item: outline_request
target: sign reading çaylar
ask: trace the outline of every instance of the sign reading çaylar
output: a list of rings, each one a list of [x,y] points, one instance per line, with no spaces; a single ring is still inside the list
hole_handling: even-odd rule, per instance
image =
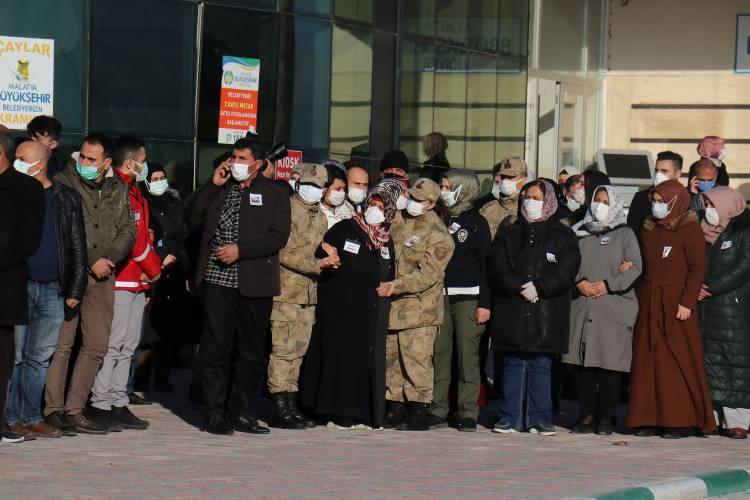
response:
[[[30,120],[39,114],[53,115],[54,81],[54,40],[47,39],[12,37],[0,35],[0,123],[12,129],[24,129]]]
[[[237,140],[245,137],[248,131],[256,132],[257,124],[260,59],[229,56],[223,55],[219,121],[218,144],[232,144]]]

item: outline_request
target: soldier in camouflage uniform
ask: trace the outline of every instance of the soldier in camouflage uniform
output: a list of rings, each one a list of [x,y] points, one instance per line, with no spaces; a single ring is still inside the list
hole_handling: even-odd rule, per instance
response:
[[[328,177],[326,169],[322,165],[304,164],[298,183],[297,192],[291,199],[291,230],[288,243],[279,253],[281,268],[281,295],[274,297],[271,319],[272,347],[268,369],[268,385],[273,401],[272,426],[293,429],[301,429],[314,426],[314,422],[307,420],[297,407],[298,380],[303,357],[307,351],[315,316],[315,306],[317,302],[317,282],[322,269],[339,267],[339,257],[334,254],[322,259],[316,259],[315,254],[327,229],[327,218],[320,209],[320,200]]]
[[[518,212],[518,200],[520,191],[527,181],[527,166],[524,160],[516,158],[505,158],[498,163],[493,170],[496,171],[493,181],[494,182],[492,191],[493,199],[489,201],[480,207],[480,213],[487,221],[490,228],[491,237],[493,241],[500,226],[514,222]]]
[[[420,178],[410,192],[405,213],[398,214],[391,227],[391,232],[395,247],[396,267],[396,277],[392,282],[384,283],[377,289],[380,296],[393,296],[386,347],[386,396],[388,407],[384,426],[389,428],[396,427],[401,430],[428,430],[428,411],[432,398],[434,372],[432,363],[433,345],[444,311],[442,293],[445,270],[454,250],[454,243],[445,226],[433,209],[440,196],[440,188],[433,180]]]

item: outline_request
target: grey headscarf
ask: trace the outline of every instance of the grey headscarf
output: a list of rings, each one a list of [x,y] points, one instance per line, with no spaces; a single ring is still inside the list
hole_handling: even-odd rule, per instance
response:
[[[586,236],[592,234],[597,234],[609,229],[612,229],[618,226],[626,224],[627,218],[624,209],[624,204],[621,197],[613,185],[602,185],[595,189],[592,198],[592,202],[596,195],[601,190],[606,190],[609,198],[609,211],[606,220],[602,221],[595,220],[593,216],[591,207],[590,205],[582,221],[572,227],[578,236]]]
[[[480,192],[480,185],[478,177],[475,172],[467,169],[456,169],[454,168],[447,171],[444,175],[448,180],[452,190],[456,190],[460,185],[461,187],[456,204],[448,209],[451,215],[456,216],[472,208],[473,204]]]

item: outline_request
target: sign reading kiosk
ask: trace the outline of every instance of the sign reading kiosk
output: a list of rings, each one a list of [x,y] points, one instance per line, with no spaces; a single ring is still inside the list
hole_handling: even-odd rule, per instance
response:
[[[259,59],[223,56],[219,120],[218,143],[223,144],[233,144],[236,140],[245,137],[247,131],[256,132],[257,126],[258,98],[260,63]]]
[[[24,129],[31,119],[40,114],[53,115],[54,77],[54,39],[44,39],[12,37],[0,35],[0,123],[12,129]]]

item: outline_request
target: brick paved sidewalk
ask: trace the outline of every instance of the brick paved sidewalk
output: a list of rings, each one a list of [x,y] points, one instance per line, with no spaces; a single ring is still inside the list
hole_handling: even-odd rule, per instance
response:
[[[719,437],[672,440],[615,435],[609,437],[569,435],[563,428],[555,438],[527,434],[497,435],[483,429],[472,435],[449,429],[424,433],[405,433],[394,431],[346,431],[321,428],[305,431],[273,431],[270,436],[213,437],[199,431],[188,422],[196,423],[200,414],[184,400],[184,391],[150,407],[132,407],[135,413],[152,421],[149,431],[126,431],[105,436],[83,436],[0,446],[0,497],[83,496],[148,497],[310,497],[415,496],[521,498],[555,498],[585,496],[644,483],[750,464],[750,441],[735,441]]]

